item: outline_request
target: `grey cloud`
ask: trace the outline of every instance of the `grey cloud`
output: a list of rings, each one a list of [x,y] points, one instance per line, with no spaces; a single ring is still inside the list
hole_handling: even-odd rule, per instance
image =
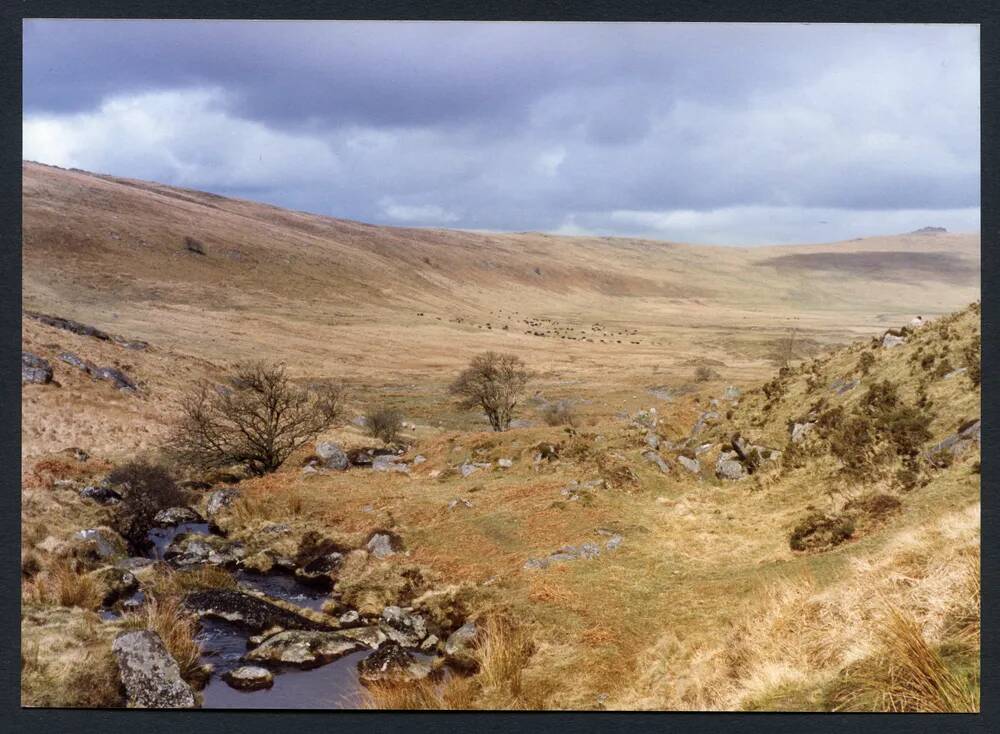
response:
[[[638,231],[614,212],[718,211],[823,210],[845,222],[873,221],[850,212],[965,211],[979,207],[977,30],[973,27],[598,24],[310,23],[31,21],[24,24],[25,157],[191,186],[364,221],[508,230],[590,228],[606,233]],[[775,238],[818,236],[807,217],[788,217]],[[718,219],[706,218],[702,236],[718,236]],[[759,231],[761,219],[747,220],[747,226]]]

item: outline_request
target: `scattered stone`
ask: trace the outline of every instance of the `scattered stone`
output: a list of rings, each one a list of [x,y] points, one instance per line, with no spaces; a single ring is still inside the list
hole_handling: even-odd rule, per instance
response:
[[[457,507],[471,508],[475,505],[470,500],[462,498],[453,498],[448,504],[448,509],[453,510]]]
[[[397,684],[426,679],[431,674],[431,669],[427,664],[420,662],[396,643],[390,640],[384,643],[373,653],[358,663],[358,672],[360,681],[367,685],[375,683]]]
[[[670,472],[670,465],[656,452],[651,450],[643,453],[643,457],[648,461],[656,465],[662,474],[667,474]]]
[[[271,636],[244,656],[244,660],[251,662],[281,663],[308,669],[328,663],[361,648],[360,642],[333,631],[303,630],[286,630]]]
[[[33,384],[46,384],[52,382],[53,370],[49,362],[43,358],[28,352],[22,352],[22,384],[28,383]]]
[[[513,460],[509,458],[500,458],[497,462],[498,466],[502,469],[507,469],[512,468],[513,464]]]
[[[405,648],[415,648],[426,638],[427,634],[426,622],[421,615],[408,612],[397,606],[388,606],[383,609],[379,628],[388,638]]]
[[[161,527],[171,527],[186,523],[200,523],[205,521],[199,514],[189,507],[178,506],[165,509],[158,512],[154,517],[154,523]]]
[[[409,467],[405,462],[401,462],[397,456],[389,454],[374,456],[371,467],[373,471],[407,473],[409,472]]]
[[[469,463],[465,463],[460,466],[460,472],[463,478],[469,476],[477,471],[479,467],[473,464]]]
[[[412,465],[420,465],[426,462],[426,457],[422,455],[418,455],[413,458]]]
[[[112,383],[116,389],[128,391],[136,391],[138,386],[123,372],[119,369],[107,367],[99,367],[91,374],[98,379],[104,380]]]
[[[268,669],[258,666],[242,666],[232,670],[228,671],[222,675],[225,682],[233,688],[244,691],[253,691],[265,689],[272,687],[274,678],[273,674]]]
[[[724,397],[727,401],[732,402],[736,400],[741,396],[741,392],[739,388],[734,386],[728,386],[724,393]]]
[[[967,368],[961,368],[955,369],[945,374],[942,379],[946,380],[959,375],[967,373]]]
[[[338,444],[331,442],[322,442],[317,444],[315,453],[321,461],[324,468],[341,471],[346,470],[350,464],[348,456]]]
[[[58,355],[58,359],[91,375],[96,370],[96,366],[72,352],[63,352]]]
[[[205,512],[209,518],[215,517],[225,508],[230,506],[241,494],[239,490],[231,489],[215,490],[208,495]]]
[[[699,474],[701,469],[700,462],[696,459],[692,459],[683,455],[678,455],[677,460],[686,470],[693,474]]]
[[[340,616],[339,619],[340,624],[345,626],[358,624],[360,621],[360,614],[355,610],[350,610]]]
[[[332,583],[335,579],[344,559],[344,555],[336,550],[317,557],[295,570],[295,576],[305,583],[326,585]]]
[[[466,621],[463,625],[449,635],[445,643],[444,652],[447,661],[459,668],[468,670],[477,668],[477,662],[475,654],[476,644],[480,635],[475,621]]]
[[[622,535],[616,534],[610,538],[606,541],[605,546],[606,550],[615,550],[620,546],[624,539]]]
[[[800,443],[804,441],[809,432],[814,428],[816,422],[810,421],[802,423],[796,422],[791,426],[791,439],[792,443]]]
[[[378,626],[359,626],[346,629],[342,629],[338,632],[344,637],[356,641],[362,645],[371,649],[376,649],[389,638],[385,634]]]
[[[315,466],[310,464],[303,467],[301,471],[305,475],[311,475],[319,473]]]
[[[397,552],[403,550],[403,543],[401,538],[397,534],[386,531],[375,531],[369,538],[366,545],[367,550],[377,558],[382,559],[393,555]]]
[[[891,331],[887,331],[883,336],[881,342],[881,346],[884,348],[893,348],[902,344],[906,341],[904,336],[891,333]]]
[[[716,476],[720,479],[735,481],[743,479],[748,475],[745,466],[739,461],[734,458],[730,458],[732,454],[722,454],[717,461],[715,467]]]
[[[77,532],[74,537],[90,544],[97,557],[104,559],[125,555],[126,551],[126,543],[119,535],[109,528],[100,527],[96,528],[86,529]]]
[[[856,388],[859,383],[859,380],[852,380],[848,381],[843,378],[838,378],[830,385],[830,389],[838,395],[844,394]]]
[[[103,591],[102,605],[106,607],[110,606],[120,599],[138,590],[139,583],[132,571],[120,569],[117,565],[103,567],[88,574]]]
[[[981,419],[976,419],[961,426],[957,432],[931,447],[926,451],[925,456],[934,466],[942,466],[941,455],[948,455],[955,457],[959,456],[976,443],[981,443]]]
[[[116,504],[122,500],[122,496],[116,491],[109,486],[103,485],[90,486],[84,487],[80,492],[81,498],[93,500],[98,503],[104,505]]]
[[[431,634],[426,637],[420,645],[420,650],[425,653],[430,653],[437,649],[440,643],[439,638],[435,635]]]
[[[178,664],[169,653],[158,635],[149,629],[118,634],[112,645],[112,650],[118,664],[121,680],[126,692],[129,708],[193,708],[196,704],[193,690],[181,677]]]

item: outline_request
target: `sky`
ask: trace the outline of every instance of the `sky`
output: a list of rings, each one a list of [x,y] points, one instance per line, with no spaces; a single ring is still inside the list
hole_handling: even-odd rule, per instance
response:
[[[331,216],[389,225],[643,237],[673,241],[739,245],[824,242],[938,226],[961,232],[979,231],[979,29],[973,25],[846,25],[765,24],[123,21],[29,20],[24,22],[23,157],[28,160],[204,190]]]

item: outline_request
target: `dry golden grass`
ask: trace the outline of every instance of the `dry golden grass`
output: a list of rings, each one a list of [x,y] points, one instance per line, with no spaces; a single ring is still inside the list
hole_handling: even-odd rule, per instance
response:
[[[831,696],[836,711],[870,711],[939,713],[978,712],[980,704],[979,676],[959,673],[947,664],[939,651],[928,642],[921,627],[912,615],[895,607],[889,607],[883,624],[883,647],[874,657],[845,671]]]
[[[104,590],[98,581],[92,576],[78,571],[70,561],[57,560],[23,584],[23,599],[33,603],[67,607],[76,607],[88,610],[97,610],[102,602]]]
[[[822,451],[794,470],[766,469],[744,483],[720,483],[710,471],[725,434],[738,429],[763,445],[786,448],[789,425],[821,397],[850,411],[873,380],[894,380],[909,405],[924,395],[934,408],[927,424],[937,442],[980,413],[980,393],[961,378],[944,380],[911,359],[919,348],[957,366],[979,322],[976,312],[921,330],[904,347],[876,351],[867,376],[858,373],[862,341],[808,363],[794,359],[784,399],[770,406],[751,386],[772,376],[775,348],[796,327],[806,354],[962,305],[978,295],[978,280],[946,274],[838,272],[835,277],[763,262],[785,254],[954,251],[972,271],[978,262],[978,236],[888,237],[822,246],[749,250],[536,235],[492,235],[369,227],[174,189],[25,165],[24,307],[64,315],[153,345],[140,353],[24,320],[22,346],[53,361],[61,387],[28,385],[23,392],[22,452],[29,459],[53,460],[34,471],[28,459],[22,499],[25,540],[43,571],[49,560],[36,546],[107,519],[55,479],[85,477],[57,451],[80,445],[100,460],[120,461],[156,447],[175,413],[174,400],[195,378],[218,378],[229,363],[250,357],[287,360],[296,379],[345,379],[352,392],[349,414],[378,401],[397,407],[418,427],[405,432],[410,453],[428,459],[406,476],[352,471],[303,475],[297,456],[273,476],[241,482],[242,499],[222,523],[251,553],[266,548],[291,556],[310,530],[356,547],[377,527],[400,533],[408,554],[393,561],[426,575],[428,584],[477,584],[530,626],[535,652],[513,678],[497,653],[498,676],[485,687],[477,675],[389,693],[399,706],[696,709],[830,708],[829,686],[854,665],[877,660],[888,641],[881,599],[913,617],[930,649],[952,670],[954,646],[978,647],[978,636],[978,450],[929,475],[930,484],[904,492],[893,485],[894,464],[882,467],[880,481],[846,482],[835,459]],[[457,411],[445,387],[472,354],[489,349],[518,353],[539,373],[520,415],[537,425],[494,436],[474,413]],[[656,406],[662,419],[661,439],[679,440],[729,383],[745,389],[732,417],[713,436],[701,479],[677,470],[666,477],[642,459],[644,432],[629,429],[620,414]],[[839,512],[849,500],[873,491],[900,497],[901,510],[876,522],[859,523],[856,535],[833,551],[798,556],[788,548],[788,533],[808,511]],[[125,370],[142,382],[141,396],[127,396],[56,361],[62,349]],[[569,544],[602,543],[609,528],[626,539],[619,550],[534,572],[523,563]],[[541,425],[545,404],[578,398],[579,435]],[[636,331],[639,344],[605,334],[586,342],[552,336],[556,329]],[[559,490],[604,475],[613,486],[571,503]],[[407,588],[388,562],[385,570],[350,577],[386,589]],[[514,468],[459,476],[458,464],[512,457]],[[372,443],[350,424],[322,435],[349,448]],[[562,458],[533,466],[534,446],[543,441],[562,444]],[[162,578],[164,600],[211,579]],[[836,396],[828,387],[835,379],[862,377],[860,389]],[[207,256],[193,258],[181,248],[186,235],[205,242]],[[711,364],[721,378],[692,384],[693,367]],[[667,401],[649,393],[656,385],[693,390]],[[546,318],[547,337],[529,335],[524,320]],[[276,521],[291,528],[281,537],[259,530]],[[468,499],[474,506],[446,509],[452,498]]]
[[[161,599],[179,597],[190,591],[215,588],[230,589],[235,589],[237,585],[235,580],[231,573],[222,569],[211,566],[204,566],[183,570],[176,570],[164,565],[160,565],[152,576],[143,582],[143,589],[156,598]]]
[[[525,628],[514,623],[506,616],[495,614],[480,622],[482,628],[475,652],[477,670],[470,678],[454,673],[447,673],[443,680],[432,680],[400,685],[375,685],[367,690],[365,707],[376,709],[439,709],[454,710],[471,709],[512,710],[537,708],[540,690],[532,690],[524,683],[524,671],[534,650],[533,642]]]
[[[124,697],[120,687],[117,664],[111,651],[111,643],[117,627],[102,624],[93,612],[62,607],[40,606],[29,603],[22,608],[21,637],[21,703],[26,707],[69,707],[100,708],[124,706]]]

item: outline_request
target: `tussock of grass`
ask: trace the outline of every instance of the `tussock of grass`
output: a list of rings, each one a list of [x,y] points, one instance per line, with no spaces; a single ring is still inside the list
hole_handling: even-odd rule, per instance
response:
[[[144,584],[144,589],[156,598],[178,597],[190,591],[214,588],[235,589],[237,584],[231,573],[213,566],[205,566],[187,570],[176,570],[164,565],[157,569],[157,573]]]
[[[883,649],[873,658],[849,669],[836,686],[831,697],[836,711],[927,712],[932,713],[978,712],[980,704],[978,664],[971,669],[967,666],[949,665],[938,646],[931,646],[921,628],[912,615],[896,607],[890,607],[883,625]]]
[[[60,560],[51,564],[23,586],[23,599],[42,604],[96,610],[101,606],[104,592],[100,584],[94,577],[77,571],[70,562]]]
[[[469,678],[451,674],[441,681],[422,681],[417,683],[391,686],[377,685],[368,689],[365,707],[376,709],[487,709],[504,710],[537,708],[537,690],[525,685],[523,675],[534,648],[531,638],[525,629],[504,616],[492,615],[482,623],[481,639],[475,650],[477,672]]]
[[[197,679],[200,669],[200,649],[195,637],[198,627],[196,618],[183,609],[178,598],[151,599],[137,613],[124,616],[121,623],[127,629],[148,629],[158,634],[170,654],[178,663],[182,677],[186,679]]]

